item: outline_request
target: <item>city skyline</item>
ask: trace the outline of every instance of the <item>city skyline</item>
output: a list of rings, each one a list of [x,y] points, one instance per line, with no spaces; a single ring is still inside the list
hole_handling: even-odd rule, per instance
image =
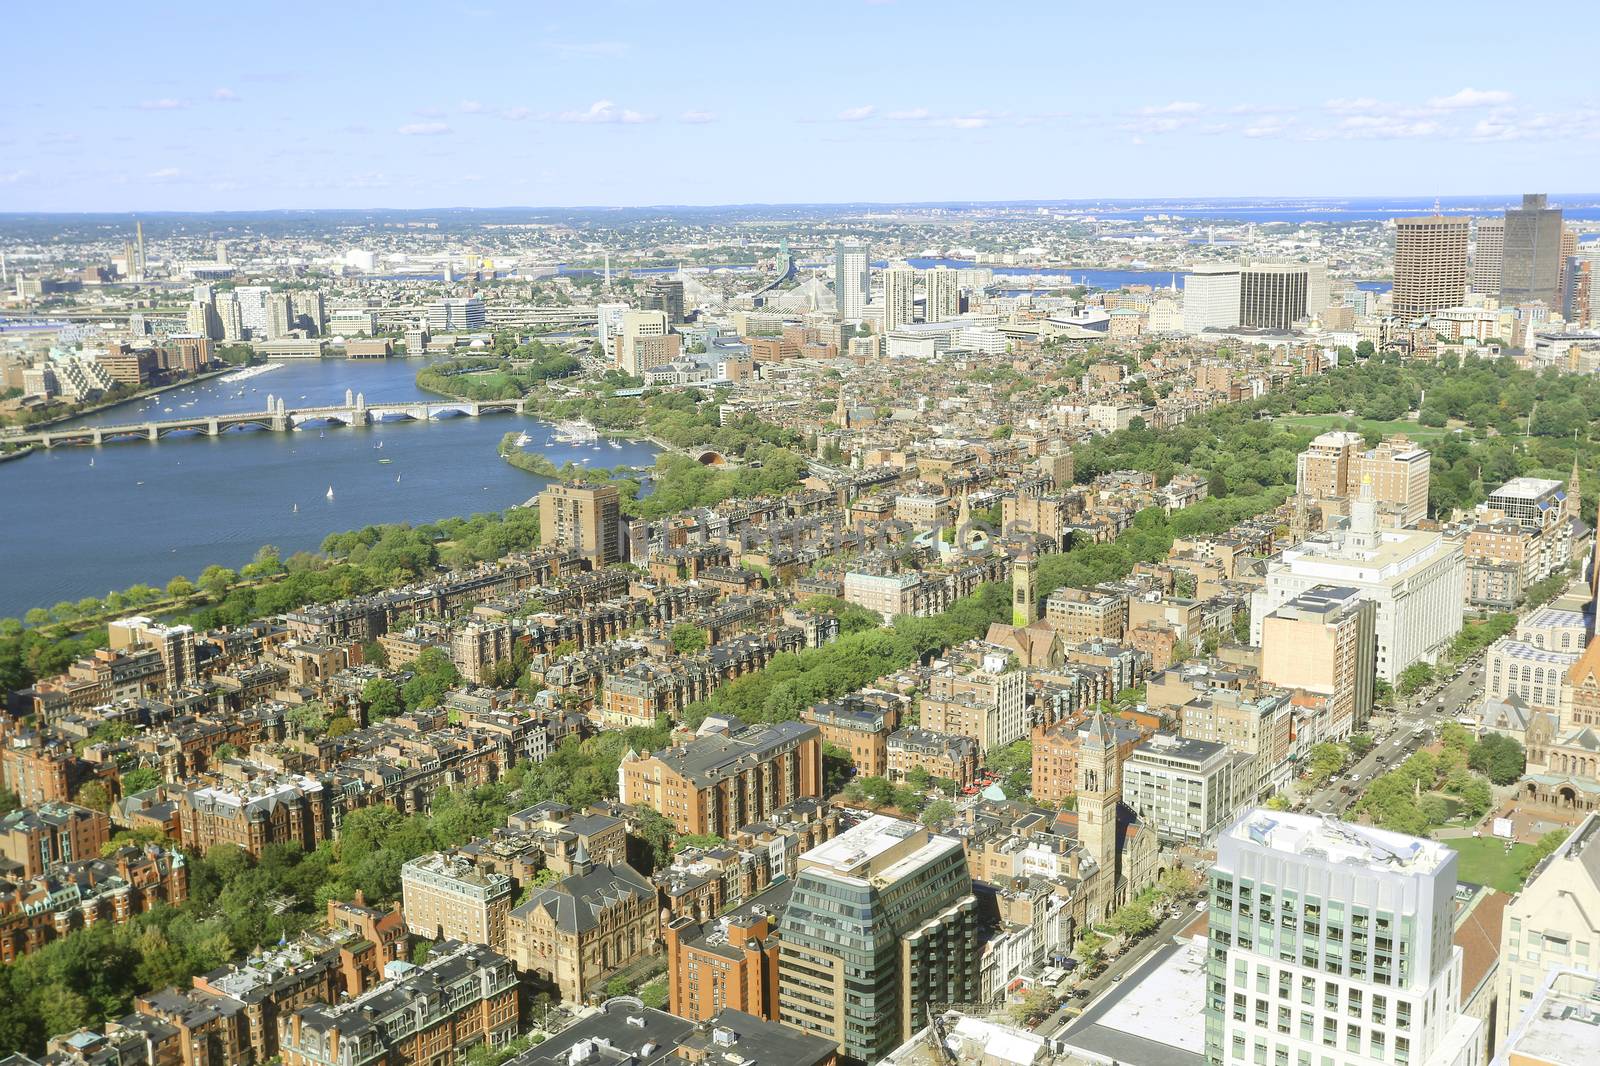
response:
[[[22,38],[71,40],[75,60],[88,69],[126,69],[127,51],[160,23],[164,48],[185,61],[131,71],[109,92],[97,81],[68,78],[37,50],[17,57],[22,95],[0,125],[0,204],[12,212],[546,205],[993,201],[1147,196],[1459,194],[1477,189],[1542,187],[1538,175],[1592,167],[1600,137],[1600,108],[1550,65],[1515,59],[1500,70],[1460,69],[1452,57],[1480,45],[1490,22],[1503,55],[1531,56],[1542,43],[1536,32],[1478,4],[1441,21],[1428,11],[1380,9],[1387,40],[1424,34],[1434,47],[1382,68],[1339,61],[1297,65],[1297,77],[1285,86],[1262,57],[1292,58],[1309,48],[1311,28],[1291,20],[1243,23],[1226,11],[1159,7],[1119,49],[1067,47],[1099,28],[1054,8],[993,11],[974,21],[963,8],[922,5],[913,19],[904,3],[841,3],[785,26],[780,52],[767,29],[710,6],[695,13],[622,3],[572,14],[404,5],[383,10],[390,28],[416,28],[419,48],[447,23],[472,47],[470,63],[358,46],[377,32],[367,12],[289,6],[281,25],[315,24],[316,33],[283,36],[277,61],[238,61],[238,49],[260,31],[237,13],[180,3],[162,12],[105,11],[81,25],[36,8],[16,16]],[[772,168],[729,168],[719,161],[731,151],[780,162]],[[1473,149],[1473,167],[1439,167],[1445,146]],[[894,165],[860,166],[880,153]]]

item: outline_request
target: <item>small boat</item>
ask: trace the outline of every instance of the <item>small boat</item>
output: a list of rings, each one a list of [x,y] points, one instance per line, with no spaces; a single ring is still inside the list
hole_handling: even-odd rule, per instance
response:
[[[397,474],[395,481],[398,483],[401,481],[401,475]]]
[[[609,446],[613,449],[618,450],[622,450],[622,445],[614,441],[609,441]]]
[[[95,464],[95,460],[92,456],[89,463],[90,468],[91,466],[92,468]]]
[[[332,486],[330,485],[327,490],[326,494],[326,498],[330,500],[334,499],[334,491]]]
[[[292,507],[292,513],[298,513],[298,505],[296,502]]]
[[[377,463],[384,464],[390,464],[394,460],[387,458],[380,458]]]
[[[138,486],[142,486],[146,483],[145,482],[141,480],[142,481],[136,481],[136,485]]]

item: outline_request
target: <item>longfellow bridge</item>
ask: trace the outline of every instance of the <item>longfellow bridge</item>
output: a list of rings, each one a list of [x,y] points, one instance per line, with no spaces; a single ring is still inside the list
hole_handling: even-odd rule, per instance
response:
[[[74,445],[94,445],[127,440],[156,440],[173,433],[219,436],[235,430],[265,430],[284,433],[306,425],[329,425],[360,426],[380,422],[410,420],[420,421],[524,412],[524,400],[470,401],[451,400],[429,401],[417,400],[392,403],[368,403],[362,394],[347,391],[343,405],[288,408],[283,399],[268,396],[268,409],[260,412],[216,414],[115,425],[83,425],[0,437],[4,443],[31,444],[47,448]]]

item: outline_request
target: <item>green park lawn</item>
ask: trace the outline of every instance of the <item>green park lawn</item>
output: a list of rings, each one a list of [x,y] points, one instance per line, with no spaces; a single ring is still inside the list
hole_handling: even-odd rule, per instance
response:
[[[1469,838],[1442,840],[1459,853],[1458,880],[1486,885],[1508,893],[1514,893],[1522,887],[1523,880],[1518,871],[1534,849],[1530,844],[1515,843],[1509,854],[1505,852],[1503,839],[1489,837]]]
[[[1362,433],[1373,432],[1383,435],[1403,434],[1419,442],[1442,437],[1449,431],[1445,428],[1424,426],[1417,422],[1405,420],[1380,421],[1365,419],[1354,419],[1336,413],[1332,414],[1289,415],[1280,416],[1274,420],[1290,427],[1296,427],[1320,433],[1332,429],[1340,429],[1350,422],[1357,422]]]

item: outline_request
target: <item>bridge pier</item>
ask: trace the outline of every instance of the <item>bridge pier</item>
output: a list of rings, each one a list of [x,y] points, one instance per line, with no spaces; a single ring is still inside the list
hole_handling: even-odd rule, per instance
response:
[[[159,441],[159,429],[156,424],[152,423],[147,426],[148,439],[153,442]]]
[[[103,438],[101,430],[98,427],[92,430],[92,443],[97,446],[100,446],[103,442]]]
[[[208,435],[214,437],[219,436],[221,432],[218,419],[215,416],[207,419],[207,427],[206,431]]]

